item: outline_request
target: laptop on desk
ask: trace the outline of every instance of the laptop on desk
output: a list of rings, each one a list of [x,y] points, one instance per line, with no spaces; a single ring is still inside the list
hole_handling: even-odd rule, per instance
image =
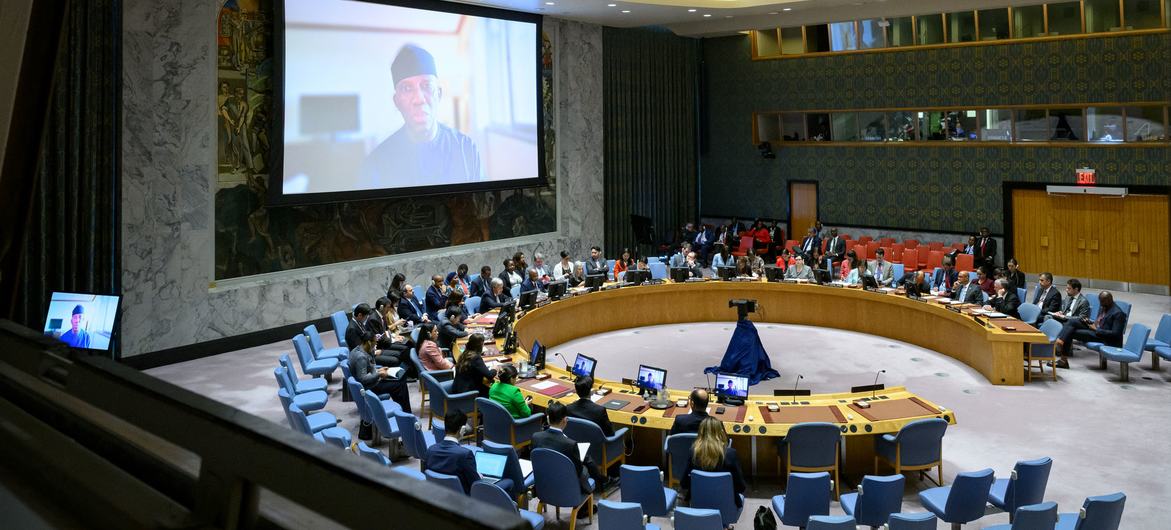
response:
[[[502,479],[504,474],[507,462],[507,456],[499,454],[482,451],[475,451],[475,457],[477,470],[486,482],[495,483]]]

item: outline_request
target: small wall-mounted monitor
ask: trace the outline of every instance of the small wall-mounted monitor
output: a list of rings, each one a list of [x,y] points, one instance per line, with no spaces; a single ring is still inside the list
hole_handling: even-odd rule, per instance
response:
[[[593,377],[596,366],[596,361],[594,358],[578,353],[572,367],[572,373],[579,378],[587,376]]]
[[[115,327],[120,300],[119,296],[82,293],[52,292],[45,320],[44,334],[65,343],[70,347],[95,351],[109,351],[111,340]]]
[[[658,391],[663,389],[665,385],[666,370],[661,369],[645,365],[640,365],[636,381],[636,385],[640,388],[646,390],[653,390]]]

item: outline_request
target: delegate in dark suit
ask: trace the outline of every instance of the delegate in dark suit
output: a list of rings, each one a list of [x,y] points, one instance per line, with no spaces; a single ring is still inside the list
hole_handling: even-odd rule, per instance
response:
[[[404,297],[400,302],[398,306],[398,313],[399,317],[416,325],[421,324],[424,311],[415,297]]]
[[[800,247],[796,251],[804,256],[807,265],[815,263],[815,257],[820,251],[821,240],[817,237],[813,235],[809,235],[803,240]]]
[[[439,334],[437,343],[441,349],[450,350],[457,339],[465,337],[471,334],[465,328],[464,324],[452,323],[450,318],[441,323],[439,327]]]
[[[450,439],[445,439],[428,448],[424,462],[424,470],[428,470],[458,477],[465,493],[469,493],[471,485],[481,478],[477,470],[473,452]]]
[[[1061,312],[1064,317],[1063,321],[1074,320],[1079,320],[1083,318],[1088,318],[1090,314],[1090,304],[1080,292],[1076,296],[1068,297],[1062,302],[1061,308]]]
[[[844,239],[839,236],[835,236],[827,242],[826,246],[825,257],[832,259],[835,264],[843,260],[846,253],[846,244]]]
[[[427,289],[425,300],[425,304],[426,312],[431,321],[438,321],[438,312],[446,307],[448,297],[439,290],[434,284]]]
[[[973,281],[963,285],[955,285],[952,294],[952,299],[965,303],[981,305],[983,301],[981,288]]]
[[[491,293],[481,296],[480,306],[478,310],[481,313],[485,313],[494,309],[506,306],[513,304],[513,301],[507,292],[503,292],[498,295]]]
[[[704,409],[700,411],[676,416],[669,434],[672,435],[682,433],[697,433],[699,425],[708,415]]]
[[[954,269],[949,270],[945,268],[942,268],[935,271],[932,278],[931,284],[933,290],[940,291],[950,292],[957,282],[958,272]]]
[[[367,326],[359,323],[352,317],[348,324],[344,334],[346,345],[350,348],[360,347],[366,340],[373,337],[374,335]]]
[[[465,370],[461,370],[457,365],[451,387],[451,394],[458,394],[473,390],[477,391],[480,397],[489,398],[489,386],[483,381],[495,379],[496,375],[495,371],[488,368],[482,357],[478,356],[471,360],[469,369]]]
[[[544,291],[544,286],[538,281],[534,282],[531,278],[526,278],[520,285],[520,292],[522,293],[537,290]]]
[[[1109,346],[1123,346],[1123,336],[1127,321],[1127,315],[1116,305],[1112,305],[1109,309],[1099,313],[1096,323],[1096,329],[1092,329],[1080,319],[1072,319],[1067,321],[1059,334],[1058,339],[1064,342],[1064,350],[1063,355],[1067,356],[1074,340],[1085,342],[1100,342]]]
[[[1048,289],[1044,290],[1038,287],[1035,291],[1032,303],[1042,308],[1035,325],[1044,321],[1048,313],[1060,311],[1062,308],[1062,302],[1060,294],[1057,289],[1051,285]]]
[[[469,297],[480,296],[484,296],[491,292],[491,280],[493,279],[490,275],[486,278],[481,274],[472,279],[469,286]]]
[[[990,298],[987,303],[997,311],[1015,318],[1019,318],[1019,309],[1020,301],[1014,288],[1007,288],[1003,297],[999,296]]]
[[[978,238],[975,247],[975,260],[978,264],[983,263],[993,265],[997,249],[997,243],[991,236],[983,236]]]
[[[569,416],[590,421],[594,423],[600,427],[605,436],[609,437],[614,434],[614,429],[608,417],[607,411],[604,406],[599,405],[588,398],[581,398],[577,401],[572,403],[567,406]]]
[[[551,427],[543,431],[534,433],[532,437],[532,447],[535,449],[539,448],[552,449],[564,455],[570,459],[578,473],[582,493],[591,493],[587,478],[594,478],[596,484],[600,485],[604,479],[597,468],[587,456],[586,461],[582,461],[576,442],[565,435],[561,430]]]

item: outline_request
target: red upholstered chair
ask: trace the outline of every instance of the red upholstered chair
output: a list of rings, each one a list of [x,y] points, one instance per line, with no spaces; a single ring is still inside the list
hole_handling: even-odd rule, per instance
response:
[[[867,253],[867,249],[866,245],[862,244],[855,243],[852,248],[857,256],[861,259],[866,259]]]
[[[735,250],[730,253],[734,256],[746,256],[749,249],[753,248],[754,242],[755,241],[754,237],[750,235],[740,237],[739,243]]]
[[[940,250],[929,250],[926,266],[926,270],[933,270],[938,267],[942,267],[942,261],[945,254]]]
[[[966,247],[965,243],[960,242],[958,243],[953,243],[950,247],[954,250],[958,250],[962,252]]]
[[[919,254],[919,263],[920,269],[925,269],[930,270],[932,269],[927,269],[927,265],[930,250],[926,248],[918,248]]]
[[[942,250],[943,246],[944,246],[942,242],[929,242],[928,245],[929,250]]]
[[[846,240],[850,240],[852,239],[850,235],[848,234],[841,233],[840,236],[842,238]]]
[[[829,240],[828,238],[823,238],[820,243],[821,247],[821,253],[824,254],[827,245]]]
[[[890,247],[895,243],[895,238],[885,237],[880,239],[879,240],[881,247]]]
[[[903,251],[901,261],[904,265],[904,272],[911,272],[919,270],[919,264],[918,257],[919,253],[918,249],[908,249]]]
[[[892,249],[887,254],[887,256],[892,263],[901,263],[903,254],[905,250],[904,244],[899,243],[894,243],[890,248]]]
[[[920,243],[917,239],[905,239],[903,242],[905,249],[917,249]]]
[[[876,259],[876,252],[880,245],[879,242],[871,240],[871,241],[866,242],[866,259],[871,260]]]
[[[858,239],[858,243],[861,244],[866,244],[873,240],[873,238],[869,236],[863,236]]]
[[[974,271],[974,256],[970,254],[958,254],[956,257],[956,271]]]
[[[793,248],[800,248],[801,242],[796,240],[786,240],[784,244],[785,244],[785,248],[790,250],[791,252]]]

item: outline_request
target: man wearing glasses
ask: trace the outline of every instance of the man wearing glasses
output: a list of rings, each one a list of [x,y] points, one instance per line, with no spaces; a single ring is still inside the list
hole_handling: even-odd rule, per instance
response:
[[[395,88],[393,100],[404,121],[403,126],[374,149],[364,162],[362,170],[362,182],[365,187],[374,188],[425,186],[477,181],[482,179],[482,166],[477,148],[469,137],[451,127],[438,123],[435,115],[442,100],[443,91],[440,87],[434,57],[428,52],[415,44],[406,44],[398,53],[390,68]]]

